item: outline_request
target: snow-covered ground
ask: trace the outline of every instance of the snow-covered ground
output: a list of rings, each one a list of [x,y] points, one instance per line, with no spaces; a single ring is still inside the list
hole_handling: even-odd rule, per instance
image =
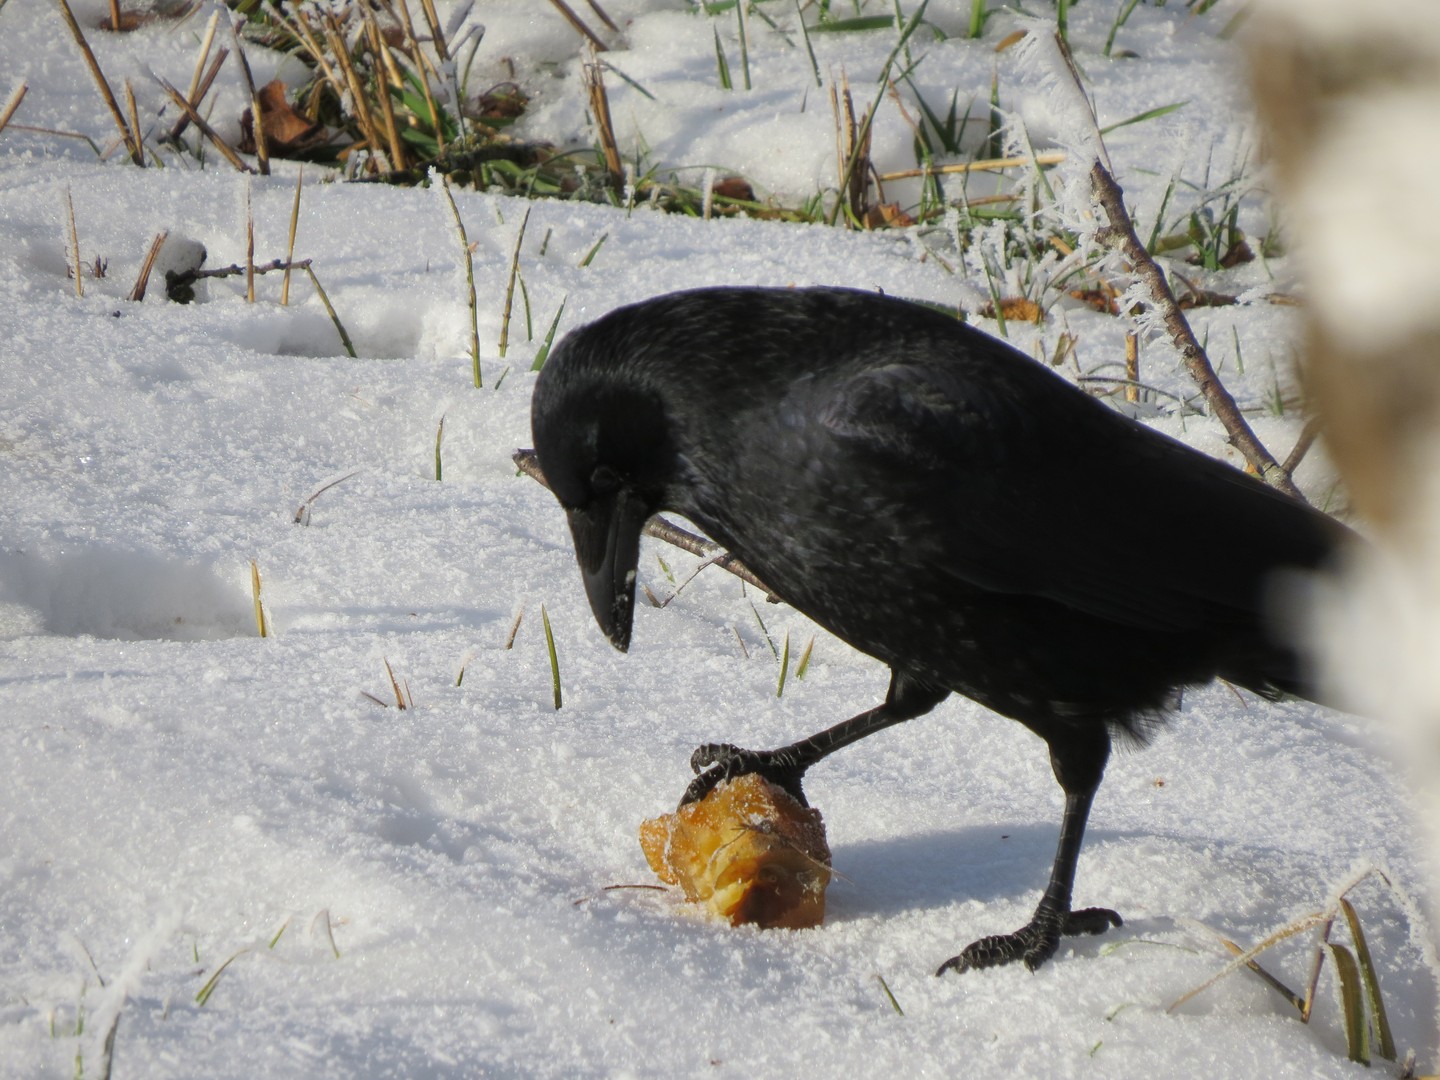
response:
[[[736,930],[706,920],[654,884],[635,838],[639,821],[674,806],[698,742],[774,746],[875,704],[886,686],[883,668],[709,568],[664,609],[640,608],[630,655],[615,654],[592,624],[559,509],[509,458],[527,444],[531,359],[563,298],[561,332],[622,303],[671,289],[722,283],[849,285],[975,308],[987,286],[972,264],[954,277],[935,258],[946,238],[673,216],[557,201],[533,203],[521,258],[534,330],[517,314],[504,360],[497,349],[508,262],[525,203],[457,190],[474,253],[485,388],[471,386],[464,265],[449,208],[438,191],[318,182],[308,169],[295,254],[310,258],[361,358],[350,359],[306,278],[280,307],[278,278],[209,280],[193,305],[125,299],[155,233],[204,244],[210,267],[242,262],[248,188],[260,261],[283,256],[296,170],[248,181],[217,160],[153,170],[97,161],[85,143],[10,129],[0,147],[0,744],[0,1076],[97,1076],[114,1015],[114,1076],[829,1075],[1362,1076],[1349,1061],[1328,971],[1309,1027],[1256,978],[1235,974],[1170,1014],[1166,1006],[1228,962],[1209,926],[1246,945],[1311,911],[1368,865],[1384,866],[1400,896],[1370,878],[1355,891],[1399,1044],[1434,1068],[1438,967],[1412,906],[1424,882],[1411,803],[1373,723],[1301,703],[1268,704],[1217,686],[1195,693],[1149,749],[1115,758],[1091,819],[1075,900],[1119,908],[1127,925],[1099,939],[1067,940],[1051,964],[935,979],[935,966],[978,935],[1013,929],[1029,916],[1053,853],[1061,800],[1039,741],[961,699],[827,761],[807,785],[826,817],[837,870],[825,926],[804,932]],[[710,20],[675,0],[608,0],[624,32],[607,58],[659,99],[609,85],[622,143],[643,138],[654,162],[744,172],[762,193],[795,202],[834,181],[833,119],[804,52],[751,16],[752,92],[717,88],[712,24],[736,61],[734,10]],[[1107,136],[1111,159],[1145,228],[1172,174],[1215,183],[1241,168],[1254,138],[1223,2],[1199,18],[1175,1],[1138,8],[1116,39],[1134,60],[1100,55],[1114,13],[1091,1],[1072,11],[1071,37],[1103,125],[1183,99],[1185,108]],[[540,0],[482,0],[471,17],[488,24],[476,70],[534,88],[529,134],[585,138],[574,32]],[[14,0],[0,8],[0,94],[30,84],[16,123],[82,132],[104,145],[114,130],[53,5]],[[1195,279],[1255,301],[1191,313],[1242,405],[1259,406],[1293,383],[1294,309],[1263,298],[1294,287],[1284,258]],[[1045,74],[993,46],[1015,24],[997,14],[981,42],[917,36],[917,83],[937,100],[987,100],[992,73],[1038,143],[1063,132]],[[203,17],[118,38],[95,30],[104,4],[75,5],[109,77],[133,77],[143,117],[160,107],[145,67],[185,84]],[[1068,301],[1040,325],[1007,327],[1020,347],[1049,357],[1061,333],[1075,335],[1080,369],[1114,365],[1126,326]],[[869,87],[895,31],[813,36],[821,71]],[[808,674],[775,699],[778,668],[751,605],[774,641],[817,639]],[[667,596],[698,560],[647,540],[641,580]],[[887,103],[875,127],[880,169],[913,166],[909,129]],[[1265,955],[1265,964],[1303,993],[1313,933]],[[1156,415],[1152,423],[1220,455],[1224,434],[1209,418]],[[1167,345],[1146,344],[1144,381],[1192,396]],[[105,264],[78,299],[66,269],[68,191],[84,264]],[[1300,431],[1294,409],[1256,427],[1282,458]],[[554,628],[565,703],[554,710],[540,605]],[[971,5],[931,0],[929,19],[957,34]],[[257,564],[273,636],[255,635],[250,562]],[[1316,455],[1298,479],[1321,502],[1333,480]],[[1243,206],[1247,232],[1266,234],[1270,212],[1257,197]],[[762,6],[795,39],[793,8]],[[387,661],[415,707],[393,704]],[[443,416],[443,480],[435,480],[436,432]],[[286,66],[256,53],[258,78]],[[203,1006],[196,994],[230,960]]]

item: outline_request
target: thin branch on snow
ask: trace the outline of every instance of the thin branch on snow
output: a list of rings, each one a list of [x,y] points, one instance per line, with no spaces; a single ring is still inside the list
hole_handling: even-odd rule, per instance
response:
[[[1148,291],[1181,358],[1211,409],[1226,429],[1229,439],[1267,483],[1303,502],[1307,501],[1285,468],[1279,464],[1259,440],[1242,415],[1233,397],[1219,379],[1184,315],[1162,270],[1139,239],[1123,201],[1123,192],[1107,168],[1097,159],[1090,174],[1094,197],[1106,214],[1109,224],[1096,231],[1096,242],[1121,254]]]

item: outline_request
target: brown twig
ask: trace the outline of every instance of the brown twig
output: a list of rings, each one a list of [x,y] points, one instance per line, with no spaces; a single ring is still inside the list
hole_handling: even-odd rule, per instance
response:
[[[718,545],[656,516],[651,518],[643,530],[645,534],[654,537],[697,556],[710,559],[718,566],[764,592],[769,600],[778,600],[777,594],[738,559],[727,553]],[[517,467],[545,487],[550,487],[541,470],[534,449],[519,449],[511,456]]]
[[[1318,418],[1311,418],[1305,424],[1295,445],[1281,466],[1287,474],[1293,474],[1300,464],[1315,441],[1320,431],[1320,423]]]
[[[1307,501],[1287,472],[1260,442],[1242,415],[1233,397],[1220,381],[1182,312],[1163,272],[1139,239],[1123,201],[1123,192],[1107,168],[1097,159],[1090,172],[1093,195],[1105,213],[1109,223],[1097,231],[1096,242],[1123,255],[1140,281],[1146,286],[1184,363],[1213,413],[1226,429],[1229,440],[1245,457],[1263,480],[1302,502]]]
[[[200,279],[236,276],[247,274],[247,265],[233,264],[229,266],[210,269],[197,268],[176,273],[169,280],[170,287],[192,284]],[[255,264],[249,268],[257,275],[290,269],[308,269],[312,263],[309,258],[292,262],[278,258],[264,264]]]

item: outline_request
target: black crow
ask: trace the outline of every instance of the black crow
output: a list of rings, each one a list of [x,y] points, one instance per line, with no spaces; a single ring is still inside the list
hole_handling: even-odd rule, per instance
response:
[[[1264,695],[1313,694],[1299,658],[1267,613],[1277,571],[1307,571],[1324,566],[1351,535],[1342,525],[1243,473],[1126,418],[1011,347],[931,308],[873,293],[842,289],[715,288],[666,295],[617,310],[567,335],[544,366],[533,395],[532,430],[540,467],[567,515],[590,606],[608,639],[623,652],[630,642],[639,538],[648,517],[664,508],[685,515],[747,564],[783,599],[847,642],[891,667],[884,703],[811,737],[769,752],[711,743],[696,750],[683,803],[701,798],[722,778],[756,771],[804,799],[800,779],[821,758],[887,726],[920,716],[954,691],[1021,723],[1045,740],[1066,802],[1051,878],[1030,922],[1015,933],[979,939],[940,967],[960,971],[1022,960],[1033,970],[1056,952],[1061,935],[1101,932],[1122,922],[1109,908],[1071,909],[1072,886],[1087,816],[1116,734],[1137,737],[1175,705],[1179,689],[1219,677]]]

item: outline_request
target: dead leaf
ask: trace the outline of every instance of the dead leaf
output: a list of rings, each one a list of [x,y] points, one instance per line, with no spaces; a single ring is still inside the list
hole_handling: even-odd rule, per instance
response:
[[[916,221],[902,209],[898,203],[884,203],[868,207],[864,216],[864,223],[867,229],[886,227],[904,227],[914,225]]]
[[[736,176],[729,176],[717,180],[712,186],[712,193],[725,198],[740,201],[753,202],[757,201],[753,188],[744,178]]]
[[[274,157],[293,157],[313,149],[325,140],[323,126],[310,121],[294,109],[287,100],[287,87],[279,80],[273,80],[257,91],[268,152]],[[243,153],[254,153],[256,149],[252,113],[248,108],[241,117],[242,136],[238,149]]]
[[[1001,298],[1000,309],[1005,319],[1010,320],[1036,323],[1040,323],[1043,318],[1043,312],[1039,305],[1033,301],[1022,297]],[[980,314],[990,317],[994,317],[994,303],[985,306]]]

